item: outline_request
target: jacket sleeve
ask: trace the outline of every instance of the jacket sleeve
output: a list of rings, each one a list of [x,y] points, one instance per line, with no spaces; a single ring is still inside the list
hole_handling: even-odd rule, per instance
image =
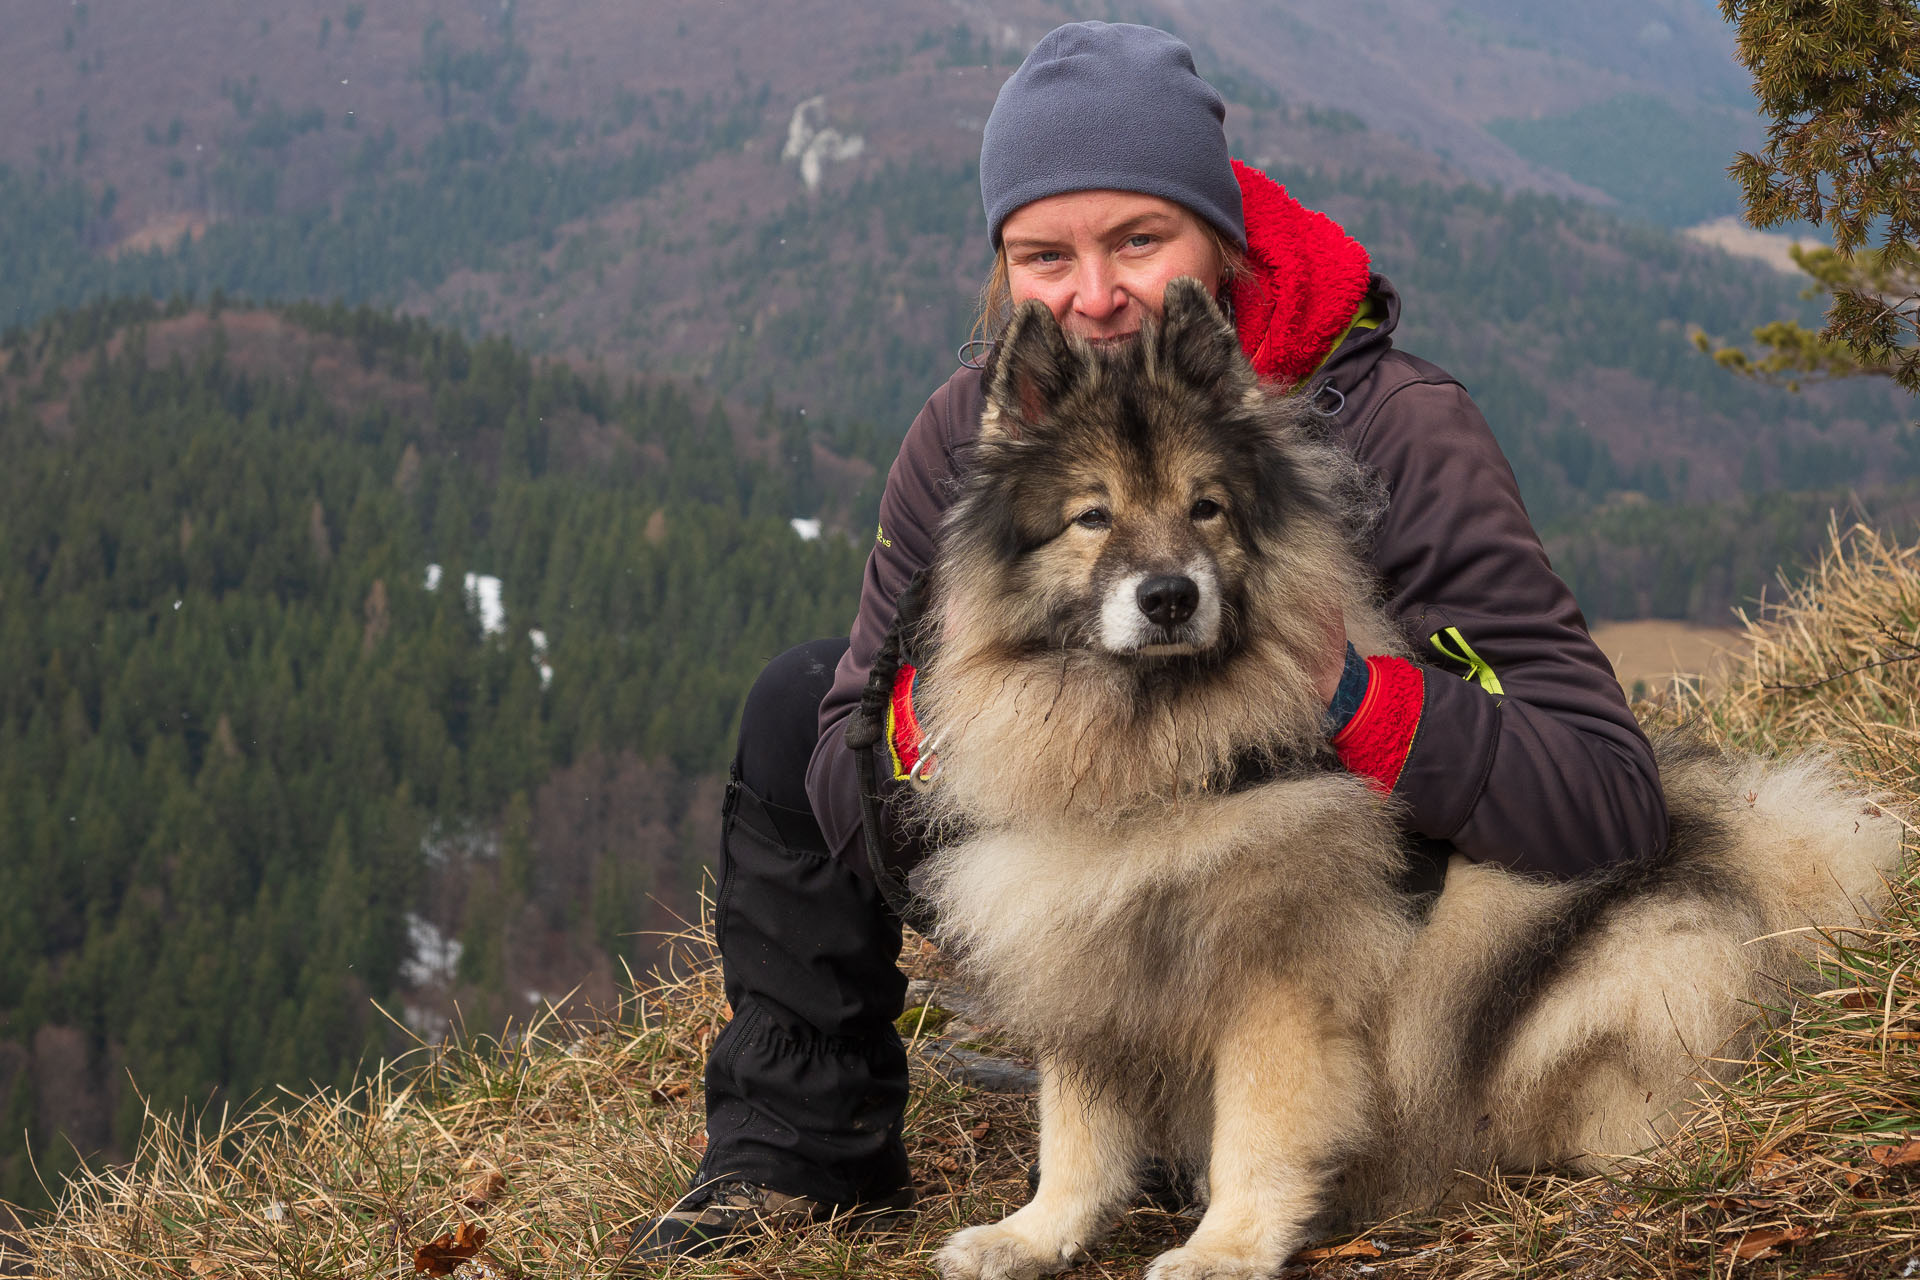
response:
[[[1463,854],[1532,874],[1569,878],[1661,851],[1667,839],[1667,816],[1652,752],[1605,657],[1595,645],[1569,589],[1554,573],[1522,504],[1515,480],[1483,417],[1460,385],[1442,376],[1407,383],[1380,402],[1370,423],[1357,424],[1355,451],[1387,481],[1390,502],[1373,544],[1389,607],[1425,663],[1411,674],[1404,667],[1399,723],[1408,738],[1391,790],[1405,804],[1408,826],[1418,834],[1449,841]]]
[[[917,572],[931,561],[939,517],[951,500],[949,491],[954,468],[951,424],[972,405],[976,419],[978,410],[964,371],[933,394],[910,427],[884,484],[874,545],[866,564],[858,611],[850,631],[849,648],[836,669],[834,681],[820,708],[820,736],[808,765],[807,790],[816,817],[834,853],[863,877],[871,877],[861,824],[859,758],[845,743],[846,721],[858,705],[873,662],[895,614],[895,601]],[[900,862],[912,861],[908,851],[891,851]]]

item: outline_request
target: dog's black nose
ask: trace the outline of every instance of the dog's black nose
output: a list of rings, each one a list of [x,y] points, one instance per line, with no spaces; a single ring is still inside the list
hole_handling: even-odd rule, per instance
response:
[[[1199,604],[1199,588],[1193,580],[1183,575],[1160,575],[1145,579],[1138,588],[1137,597],[1139,607],[1149,620],[1161,627],[1171,627],[1183,622],[1192,616]]]

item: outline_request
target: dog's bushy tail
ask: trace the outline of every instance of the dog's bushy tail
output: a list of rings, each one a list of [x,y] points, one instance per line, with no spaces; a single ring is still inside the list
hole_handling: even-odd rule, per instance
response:
[[[1904,824],[1883,804],[1853,784],[1830,756],[1812,755],[1775,759],[1716,749],[1692,737],[1674,734],[1657,737],[1654,743],[1677,847],[1670,852],[1675,860],[1695,863],[1739,886],[1763,930],[1750,944],[1767,956],[1762,966],[1781,979],[1799,979],[1806,965],[1818,959],[1829,941],[1878,916],[1888,904],[1890,880],[1898,873]],[[1705,847],[1686,847],[1698,831]]]
[[[1594,1172],[1666,1135],[1697,1099],[1700,1083],[1736,1072],[1776,1010],[1821,978],[1817,961],[1885,910],[1900,860],[1903,823],[1825,756],[1769,759],[1718,749],[1691,735],[1654,739],[1673,834],[1664,855],[1580,882],[1532,881],[1459,858],[1398,980],[1387,1018],[1385,1074],[1402,1138],[1379,1168],[1388,1207],[1418,1206],[1448,1194],[1449,1170],[1561,1166]]]

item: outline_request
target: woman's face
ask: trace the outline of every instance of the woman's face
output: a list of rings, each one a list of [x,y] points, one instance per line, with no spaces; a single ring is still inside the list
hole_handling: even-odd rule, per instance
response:
[[[1210,293],[1218,293],[1222,264],[1213,240],[1197,216],[1175,202],[1145,194],[1107,190],[1057,194],[1020,207],[1002,223],[1002,244],[1013,305],[1032,299],[1043,301],[1065,330],[1094,342],[1125,339],[1138,331],[1143,315],[1159,316],[1166,284],[1184,275],[1199,280]]]

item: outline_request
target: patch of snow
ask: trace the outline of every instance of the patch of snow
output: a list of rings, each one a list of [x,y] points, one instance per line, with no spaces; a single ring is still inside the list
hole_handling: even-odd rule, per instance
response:
[[[529,1004],[538,1006],[541,1002],[542,996],[538,990],[530,989],[525,992],[525,996]]]
[[[288,1206],[286,1202],[278,1200],[273,1200],[268,1203],[263,1210],[262,1217],[270,1223],[283,1223],[288,1218]]]
[[[821,536],[822,528],[822,522],[818,519],[800,518],[796,517],[790,520],[790,525],[803,542],[816,540]]]
[[[464,588],[468,602],[478,613],[483,635],[490,636],[503,633],[505,628],[505,613],[502,595],[502,581],[497,577],[470,572],[465,575]]]
[[[494,831],[469,822],[450,827],[436,819],[422,838],[420,851],[430,865],[443,866],[455,860],[474,861],[497,859],[500,851],[498,835]]]
[[[817,95],[798,104],[790,120],[787,138],[781,158],[798,162],[803,183],[810,192],[818,189],[823,166],[826,162],[852,160],[864,152],[864,138],[859,135],[843,135],[837,130],[817,122],[825,113],[825,96]]]
[[[434,983],[449,984],[454,980],[463,948],[459,940],[446,936],[436,925],[415,913],[407,912],[405,918],[411,955],[400,964],[401,977],[412,986],[419,987]]]
[[[491,636],[504,633],[505,615],[501,580],[494,576],[469,572],[464,575],[464,591],[469,607],[478,613],[483,635]],[[425,568],[423,582],[426,591],[436,592],[444,576],[443,566],[429,563]]]
[[[1905,1266],[1899,1275],[1905,1280],[1920,1273],[1920,1254],[1907,1258]]]
[[[549,651],[549,642],[544,630],[535,628],[528,631],[529,644],[533,652],[533,662],[540,674],[540,687],[544,691],[550,688],[554,673],[554,669],[547,659]]]

